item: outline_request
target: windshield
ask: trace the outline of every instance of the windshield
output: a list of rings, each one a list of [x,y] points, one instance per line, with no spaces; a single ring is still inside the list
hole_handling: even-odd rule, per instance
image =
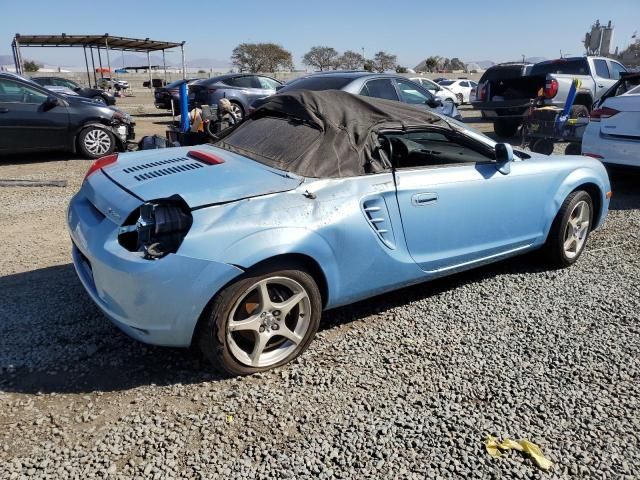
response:
[[[317,76],[312,76],[295,80],[287,84],[277,92],[282,93],[290,91],[303,89],[316,91],[329,90],[340,90],[353,80],[348,77],[342,77],[330,75],[319,75]]]
[[[456,81],[448,80],[444,80],[439,82],[439,84],[442,86],[449,86],[454,84],[455,82]]]
[[[549,62],[545,62],[534,65],[531,70],[530,75],[564,74],[577,75],[589,75],[589,66],[586,58],[578,58],[576,59],[562,59]]]

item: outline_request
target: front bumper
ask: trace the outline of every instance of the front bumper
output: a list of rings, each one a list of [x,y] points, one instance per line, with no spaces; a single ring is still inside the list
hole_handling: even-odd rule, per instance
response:
[[[75,268],[81,282],[92,299],[110,320],[130,336],[142,342],[159,345],[183,347],[190,345],[198,319],[209,301],[217,291],[243,271],[236,267],[218,262],[172,254],[155,261],[142,258],[142,254],[128,251],[119,244],[117,239],[119,223],[140,204],[139,200],[123,191],[100,172],[92,176],[70,203],[67,218],[72,244],[72,255]],[[111,201],[120,208],[109,206]]]

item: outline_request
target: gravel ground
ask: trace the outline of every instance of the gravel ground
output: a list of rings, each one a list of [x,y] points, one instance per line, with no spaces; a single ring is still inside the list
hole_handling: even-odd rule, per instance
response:
[[[98,311],[78,283],[70,263],[64,217],[66,203],[79,186],[89,162],[49,154],[32,160],[21,158],[0,160],[0,178],[67,179],[67,188],[0,188],[2,245],[0,263],[0,478],[461,478],[638,478],[640,467],[640,213],[639,172],[611,171],[615,195],[606,225],[590,237],[585,254],[573,268],[557,271],[546,270],[535,254],[393,293],[324,314],[322,329],[306,354],[290,365],[268,373],[233,379],[216,377],[193,352],[140,345],[115,329]],[[538,444],[555,465],[547,474],[537,469],[531,460],[513,451],[496,460],[484,451],[486,435],[528,439]],[[161,132],[164,118],[138,117],[139,132]],[[478,121],[472,112],[464,111],[469,121]]]

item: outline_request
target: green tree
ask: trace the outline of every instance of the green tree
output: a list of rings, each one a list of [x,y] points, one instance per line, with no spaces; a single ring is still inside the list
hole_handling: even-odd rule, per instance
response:
[[[40,67],[35,61],[31,61],[29,60],[24,62],[24,70],[27,72],[37,72],[40,68]]]
[[[395,69],[397,74],[404,74],[408,73],[408,69],[405,67],[398,65],[397,65]]]
[[[439,58],[435,56],[429,56],[425,61],[425,66],[426,68],[430,73],[434,71],[437,67],[439,62]]]
[[[365,71],[370,72],[371,72],[375,71],[376,67],[376,66],[375,62],[369,59],[367,59],[366,61],[365,59],[364,65],[363,67]]]
[[[396,65],[397,61],[397,56],[388,53],[384,51],[378,51],[374,56],[375,69],[379,72],[383,72],[394,69]]]
[[[278,44],[270,43],[243,43],[234,48],[231,57],[232,64],[237,67],[240,72],[248,72],[252,73],[263,72],[273,72],[281,70],[293,70],[293,63],[291,53]]]
[[[334,48],[325,46],[313,46],[303,57],[303,63],[308,66],[315,68],[322,71],[334,68],[338,65],[338,60],[339,54]]]
[[[451,66],[452,70],[466,70],[466,66],[464,62],[462,62],[459,58],[455,57],[451,59]]]
[[[363,68],[365,62],[365,58],[361,54],[351,50],[347,50],[339,57],[338,62],[340,68],[348,70],[354,70]]]

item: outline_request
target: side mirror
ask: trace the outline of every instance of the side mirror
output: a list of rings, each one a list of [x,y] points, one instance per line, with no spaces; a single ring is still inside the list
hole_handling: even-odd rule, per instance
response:
[[[61,104],[58,98],[57,98],[53,96],[48,96],[42,105],[42,106],[45,112],[52,109]]]
[[[434,97],[426,102],[429,107],[433,108],[437,108],[442,106],[442,102],[439,98],[435,97]]]
[[[510,173],[511,167],[511,163],[513,160],[514,155],[512,146],[507,143],[499,143],[495,145],[496,159],[496,167],[499,172],[505,175]]]
[[[282,90],[280,89],[284,88],[284,85],[277,85],[275,90],[277,91],[275,92]]]

